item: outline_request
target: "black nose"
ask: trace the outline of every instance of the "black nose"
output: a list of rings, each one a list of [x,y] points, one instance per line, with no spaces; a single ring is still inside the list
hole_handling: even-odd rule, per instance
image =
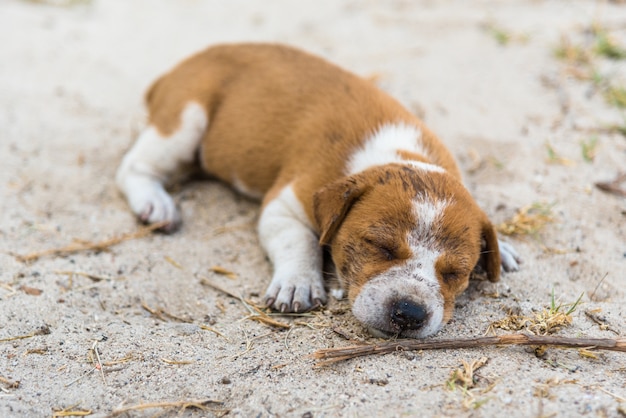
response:
[[[391,311],[391,322],[403,330],[413,330],[421,328],[427,317],[427,312],[423,307],[410,301],[402,300],[393,303]]]

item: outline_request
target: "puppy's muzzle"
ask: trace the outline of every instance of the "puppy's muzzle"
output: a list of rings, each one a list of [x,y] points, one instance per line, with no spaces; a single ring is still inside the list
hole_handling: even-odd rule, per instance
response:
[[[401,269],[391,270],[372,279],[364,285],[355,300],[352,309],[355,317],[365,325],[374,336],[383,337],[398,336],[412,338],[423,338],[431,335],[438,331],[443,324],[444,310],[444,301],[437,283],[433,280],[428,280],[426,276]]]

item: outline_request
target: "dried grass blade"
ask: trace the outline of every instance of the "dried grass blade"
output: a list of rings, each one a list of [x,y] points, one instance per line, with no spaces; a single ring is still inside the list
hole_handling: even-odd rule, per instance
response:
[[[200,278],[200,282],[201,284],[212,288],[229,296],[242,301],[242,297],[229,290],[226,289],[212,282],[208,279],[207,278],[202,276],[197,276]]]
[[[92,415],[93,414],[92,410],[63,410],[59,411],[53,412],[52,418],[60,417],[84,416]]]
[[[287,329],[291,328],[291,325],[286,323],[281,322],[274,319],[267,315],[252,315],[247,317],[247,319],[253,320],[267,324],[273,326]]]
[[[141,404],[129,406],[117,409],[111,412],[110,417],[114,417],[131,411],[160,408],[177,408],[179,407],[183,409],[191,408],[195,408],[203,410],[206,410],[208,406],[213,404],[219,406],[223,405],[223,402],[210,399],[203,399],[201,400],[189,400],[170,402],[161,402]]]
[[[30,334],[22,335],[0,339],[0,342],[5,342],[23,339],[31,338],[35,336],[46,335],[51,333],[50,329],[46,326],[42,326],[44,327],[41,327],[35,331],[31,332]]]
[[[166,223],[156,223],[133,232],[120,235],[120,236],[107,239],[97,242],[82,241],[73,243],[63,247],[44,250],[23,255],[11,253],[19,262],[33,262],[44,256],[53,256],[66,255],[89,250],[101,251],[126,241],[145,237],[155,230],[163,227]]]
[[[210,266],[209,270],[217,274],[226,276],[227,277],[231,279],[235,279],[237,278],[237,274],[223,267],[216,265],[211,267]]]

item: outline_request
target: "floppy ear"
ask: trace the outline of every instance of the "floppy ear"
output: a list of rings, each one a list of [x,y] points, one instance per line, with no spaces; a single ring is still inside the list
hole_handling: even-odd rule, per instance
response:
[[[323,245],[329,244],[352,206],[370,187],[361,174],[344,178],[328,185],[314,194],[314,214],[320,233],[320,244]]]
[[[483,239],[485,245],[481,250],[481,255],[480,262],[482,267],[487,274],[488,279],[492,282],[496,282],[500,280],[501,262],[499,248],[496,232],[494,227],[485,214],[483,216],[481,227],[482,241]]]

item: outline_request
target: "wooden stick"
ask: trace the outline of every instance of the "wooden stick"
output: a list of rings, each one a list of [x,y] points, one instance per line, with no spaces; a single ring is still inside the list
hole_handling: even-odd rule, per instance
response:
[[[200,400],[187,400],[171,402],[159,402],[142,404],[124,407],[112,411],[109,416],[114,417],[130,411],[134,411],[157,408],[167,408],[178,407],[182,409],[195,408],[203,410],[207,409],[207,405],[212,405],[221,406],[224,402],[210,399],[202,399]]]
[[[325,365],[361,356],[377,354],[385,354],[397,351],[472,348],[499,345],[543,345],[567,348],[591,348],[622,352],[626,352],[626,338],[615,339],[577,338],[516,334],[499,336],[481,337],[462,339],[419,340],[406,340],[392,341],[374,345],[362,345],[318,350],[312,354],[313,358],[321,360],[317,365]]]
[[[78,241],[63,247],[44,250],[23,255],[11,253],[18,261],[25,262],[31,262],[45,256],[53,256],[66,255],[78,252],[92,250],[97,251],[101,251],[125,241],[145,237],[155,230],[163,227],[165,223],[156,223],[133,232],[96,242]]]

